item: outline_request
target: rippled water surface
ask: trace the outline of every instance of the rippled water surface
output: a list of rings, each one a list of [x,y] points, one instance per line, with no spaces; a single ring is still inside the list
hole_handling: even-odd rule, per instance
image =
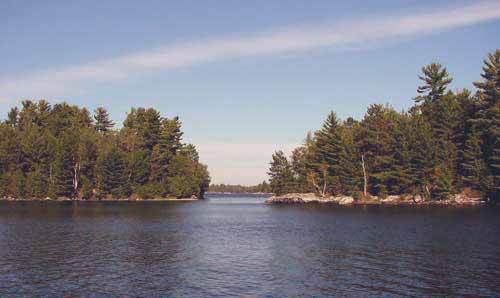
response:
[[[261,197],[212,197],[200,202],[173,202],[111,203],[90,202],[60,203],[54,202],[0,203],[0,297],[397,297],[489,297],[500,296],[500,210],[489,208],[452,209],[448,208],[341,208],[329,206],[267,206]]]

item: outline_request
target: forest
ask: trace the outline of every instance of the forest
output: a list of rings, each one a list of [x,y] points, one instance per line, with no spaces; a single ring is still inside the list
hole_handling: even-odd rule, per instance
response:
[[[458,193],[481,196],[487,202],[500,202],[500,48],[486,57],[479,80],[473,83],[476,92],[464,89],[453,92],[449,86],[453,79],[445,67],[438,63],[432,63],[423,67],[413,106],[406,111],[397,111],[389,105],[374,104],[369,106],[363,118],[357,121],[351,117],[341,121],[333,111],[329,113],[321,128],[313,133],[308,133],[303,145],[293,150],[288,158],[281,150],[273,153],[269,168],[270,186],[275,194],[314,192],[321,196],[342,194],[361,199],[373,196],[383,197],[390,195],[419,195],[426,200],[441,200]]]
[[[181,122],[178,117],[168,118],[162,117],[159,112],[151,108],[132,108],[125,120],[121,129],[115,129],[106,109],[101,107],[97,108],[92,115],[87,109],[65,103],[51,104],[43,99],[37,102],[24,100],[21,108],[15,107],[10,110],[6,120],[0,124],[0,198],[23,199],[39,199],[48,197],[52,199],[140,199],[202,197],[211,183],[207,167],[199,162],[198,153],[194,145],[182,142]]]
[[[261,183],[256,185],[246,186],[247,185],[216,184],[211,184],[209,187],[209,192],[214,193],[230,193],[234,194],[257,193],[270,193],[271,191],[269,184],[265,180]]]

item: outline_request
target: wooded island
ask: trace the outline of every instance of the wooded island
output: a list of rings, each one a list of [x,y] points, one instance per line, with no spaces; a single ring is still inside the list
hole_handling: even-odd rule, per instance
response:
[[[107,111],[101,107],[97,108],[92,116],[87,109],[64,103],[51,105],[45,100],[36,101],[24,100],[21,109],[15,107],[11,109],[6,120],[0,124],[0,199],[79,199],[83,200],[104,199],[132,199],[202,198],[209,185],[210,179],[207,167],[199,162],[197,150],[193,145],[182,142],[181,122],[178,117],[168,118],[162,117],[156,109],[134,108],[128,113],[121,129],[115,130]]]
[[[300,196],[300,193],[315,193],[317,198],[338,197],[338,201],[353,202],[357,201],[382,200],[388,198],[417,201],[436,201],[459,197],[472,198],[479,197],[485,202],[498,203],[500,199],[500,49],[493,52],[485,60],[480,82],[473,82],[478,91],[474,93],[466,89],[455,92],[448,89],[452,79],[445,67],[435,62],[424,67],[420,76],[421,84],[417,89],[418,95],[414,99],[415,104],[407,111],[398,112],[388,105],[373,104],[369,106],[364,118],[358,121],[351,117],[341,122],[333,111],[329,114],[321,129],[307,136],[303,145],[295,149],[289,159],[281,150],[273,154],[269,169],[270,185],[273,192],[279,195],[295,193],[270,200],[273,202],[306,202],[311,195]]]

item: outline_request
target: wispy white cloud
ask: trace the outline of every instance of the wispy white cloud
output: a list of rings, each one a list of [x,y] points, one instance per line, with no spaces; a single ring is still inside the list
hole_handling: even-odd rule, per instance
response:
[[[191,66],[196,64],[226,59],[230,58],[303,51],[320,47],[361,46],[367,43],[396,39],[400,37],[410,37],[452,29],[500,18],[500,2],[496,1],[474,3],[467,6],[434,9],[416,14],[375,16],[338,23],[325,23],[307,26],[290,28],[242,37],[196,41],[190,43],[174,44],[152,50],[72,67],[51,70],[26,76],[21,79],[5,79],[0,82],[0,101],[12,101],[27,97],[58,97],[79,92],[86,83],[98,81],[124,79],[133,74],[158,70]]]

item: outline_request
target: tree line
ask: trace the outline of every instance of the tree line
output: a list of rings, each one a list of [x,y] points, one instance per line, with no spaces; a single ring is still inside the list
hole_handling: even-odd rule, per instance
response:
[[[219,184],[214,184],[210,185],[209,190],[209,192],[220,193],[234,193],[238,194],[243,193],[270,193],[271,191],[269,184],[265,181],[261,183],[256,185],[249,186],[241,185]]]
[[[10,197],[20,199],[45,198],[111,199],[132,198],[146,199],[171,196],[179,198],[184,197],[197,196],[201,198],[208,188],[210,179],[207,167],[199,162],[198,153],[194,145],[182,142],[181,122],[178,117],[169,118],[163,117],[155,109],[134,108],[128,113],[121,129],[116,130],[106,109],[99,107],[91,114],[87,109],[65,103],[51,104],[44,100],[36,102],[24,100],[21,108],[15,107],[10,110],[6,120],[0,123],[0,198]]]
[[[419,77],[421,84],[417,89],[418,94],[414,99],[414,105],[407,111],[398,112],[388,105],[373,104],[369,106],[363,118],[358,121],[350,117],[342,121],[331,111],[320,130],[308,134],[303,145],[293,150],[289,158],[280,150],[273,154],[269,169],[270,185],[273,192],[279,194],[294,192],[315,192],[323,196],[330,194],[347,194],[358,198],[393,195],[419,195],[428,200],[444,199],[455,193],[466,192],[481,196],[488,201],[500,201],[500,48],[485,59],[480,80],[473,83],[478,90],[474,93],[466,89],[455,92],[448,89],[452,79],[445,67],[435,62],[422,68],[422,73]]]

